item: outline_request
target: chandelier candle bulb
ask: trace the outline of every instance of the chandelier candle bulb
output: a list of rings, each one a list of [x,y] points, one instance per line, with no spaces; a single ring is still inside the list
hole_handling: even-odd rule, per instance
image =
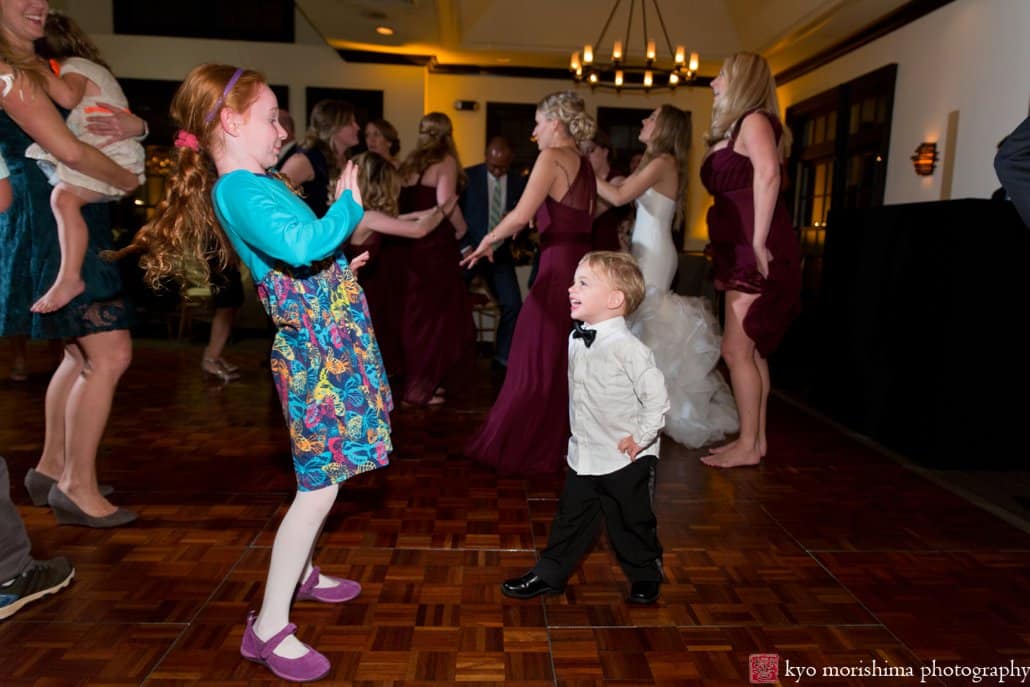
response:
[[[612,8],[604,25],[594,43],[575,45],[570,52],[569,70],[571,78],[577,83],[587,82],[593,90],[599,89],[618,92],[631,91],[653,92],[695,85],[699,63],[698,53],[688,51],[684,44],[675,45],[670,38],[662,14],[659,0],[631,2],[629,14],[620,15],[626,19],[625,30],[611,25],[618,12],[623,0],[610,0]],[[653,5],[661,32],[649,33],[649,23],[645,6]],[[639,3],[642,22],[634,22],[634,9]],[[659,45],[669,52],[660,55]],[[611,46],[610,54],[605,46]]]

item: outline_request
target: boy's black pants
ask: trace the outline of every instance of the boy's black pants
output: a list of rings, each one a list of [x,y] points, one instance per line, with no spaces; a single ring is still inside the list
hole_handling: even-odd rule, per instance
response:
[[[662,548],[657,537],[657,521],[653,509],[656,456],[641,456],[624,468],[607,475],[580,475],[570,470],[545,549],[533,572],[552,587],[561,588],[594,544],[602,516],[605,522],[609,539],[619,562],[630,582],[662,581]]]

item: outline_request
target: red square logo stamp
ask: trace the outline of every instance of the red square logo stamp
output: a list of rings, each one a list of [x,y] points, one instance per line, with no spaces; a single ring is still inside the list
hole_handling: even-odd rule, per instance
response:
[[[753,654],[749,655],[749,682],[752,684],[769,684],[778,682],[779,655],[774,653],[764,653],[762,654]]]

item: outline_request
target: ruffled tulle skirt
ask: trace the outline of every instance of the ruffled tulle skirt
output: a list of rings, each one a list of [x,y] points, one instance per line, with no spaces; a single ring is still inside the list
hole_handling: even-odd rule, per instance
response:
[[[670,402],[664,433],[677,442],[691,448],[701,447],[738,431],[739,423],[735,402],[726,381],[716,369],[720,356],[721,333],[718,323],[704,299],[687,297],[649,287],[643,303],[629,319],[632,332],[652,350],[658,367],[664,375]]]

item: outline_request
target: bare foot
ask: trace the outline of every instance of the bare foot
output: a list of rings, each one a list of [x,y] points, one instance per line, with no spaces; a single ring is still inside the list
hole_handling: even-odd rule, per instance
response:
[[[708,455],[712,456],[716,455],[720,455],[736,449],[739,444],[739,438],[723,445],[712,447],[708,449]],[[767,452],[767,441],[761,438],[758,442],[758,450],[761,457],[764,458]]]
[[[708,449],[708,455],[718,455],[726,452],[735,448],[738,444],[740,440],[734,440],[723,445],[712,447]]]
[[[753,466],[759,464],[762,457],[758,447],[756,446],[749,448],[741,445],[738,441],[737,444],[732,450],[725,451],[717,455],[706,456],[700,459],[705,464],[713,467],[728,468],[742,466]]]
[[[44,295],[33,304],[30,311],[38,313],[50,313],[60,309],[85,290],[85,283],[81,278],[75,279],[57,280]]]

